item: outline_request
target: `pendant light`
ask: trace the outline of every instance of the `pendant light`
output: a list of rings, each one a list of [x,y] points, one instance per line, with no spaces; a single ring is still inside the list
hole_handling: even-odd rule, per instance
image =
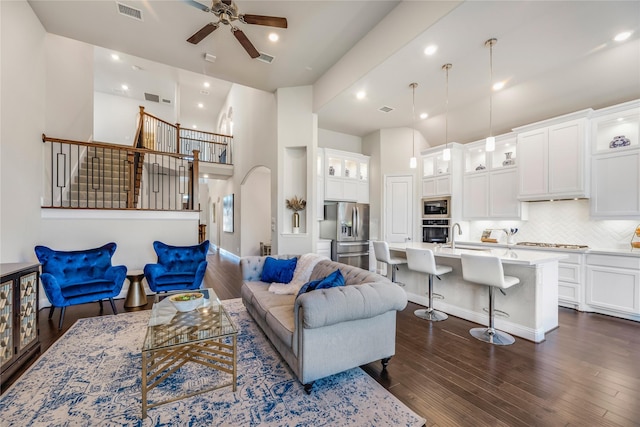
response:
[[[489,135],[486,139],[485,150],[488,152],[493,152],[495,149],[495,138],[492,134],[492,98],[493,88],[492,90],[493,82],[493,47],[497,42],[497,38],[491,38],[485,42],[485,46],[489,46],[490,56],[490,82],[489,89],[490,87],[489,108]]]
[[[451,158],[451,151],[448,145],[448,116],[449,94],[449,71],[452,67],[452,64],[448,63],[442,66],[442,69],[445,70],[446,76],[446,95],[445,126],[445,148],[443,151],[443,160],[448,162]]]
[[[417,166],[417,159],[415,155],[415,90],[418,84],[414,82],[409,85],[412,89],[413,96],[412,101],[412,156],[410,159],[410,163],[409,165],[411,169],[415,169]]]

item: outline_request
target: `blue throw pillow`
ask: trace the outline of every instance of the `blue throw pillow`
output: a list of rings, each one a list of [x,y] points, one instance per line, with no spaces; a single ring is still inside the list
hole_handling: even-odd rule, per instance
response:
[[[279,260],[268,256],[265,261],[261,275],[261,281],[269,283],[275,282],[278,283],[288,283],[292,280],[297,263],[297,258],[293,258],[286,260]]]
[[[302,286],[298,294],[298,296],[304,293],[320,289],[326,289],[341,286],[345,286],[345,281],[339,269],[338,269],[323,279],[313,281],[309,282]]]

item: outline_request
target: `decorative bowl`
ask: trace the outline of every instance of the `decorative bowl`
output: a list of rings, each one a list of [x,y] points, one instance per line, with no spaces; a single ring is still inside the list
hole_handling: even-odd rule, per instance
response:
[[[169,298],[175,307],[179,312],[188,312],[193,310],[202,305],[204,294],[197,292],[191,292],[189,293],[183,293],[174,295]]]
[[[631,242],[632,249],[633,248],[640,248],[640,241],[638,242]]]

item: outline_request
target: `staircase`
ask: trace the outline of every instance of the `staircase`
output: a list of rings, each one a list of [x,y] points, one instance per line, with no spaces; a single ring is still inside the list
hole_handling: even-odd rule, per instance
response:
[[[120,209],[137,207],[141,183],[143,158],[144,154],[128,152],[124,150],[88,147],[76,173],[68,195],[67,203],[70,207],[81,208],[96,208],[100,209],[111,208]],[[135,167],[134,194],[132,206],[128,206],[128,194],[130,190],[130,162],[133,162]]]

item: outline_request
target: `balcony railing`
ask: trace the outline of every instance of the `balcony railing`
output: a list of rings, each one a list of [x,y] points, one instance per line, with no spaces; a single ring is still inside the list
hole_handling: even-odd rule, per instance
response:
[[[43,133],[42,139],[45,146],[45,188],[42,206],[50,208],[115,209],[164,210],[180,211],[187,210],[197,210],[199,151],[195,150],[189,153],[177,154],[103,143],[91,143],[46,137]]]
[[[200,154],[200,161],[209,163],[232,164],[232,136],[181,128],[179,124],[174,125],[145,112],[144,107],[140,106],[139,122],[136,137],[136,147],[160,152],[189,155],[196,149]]]

